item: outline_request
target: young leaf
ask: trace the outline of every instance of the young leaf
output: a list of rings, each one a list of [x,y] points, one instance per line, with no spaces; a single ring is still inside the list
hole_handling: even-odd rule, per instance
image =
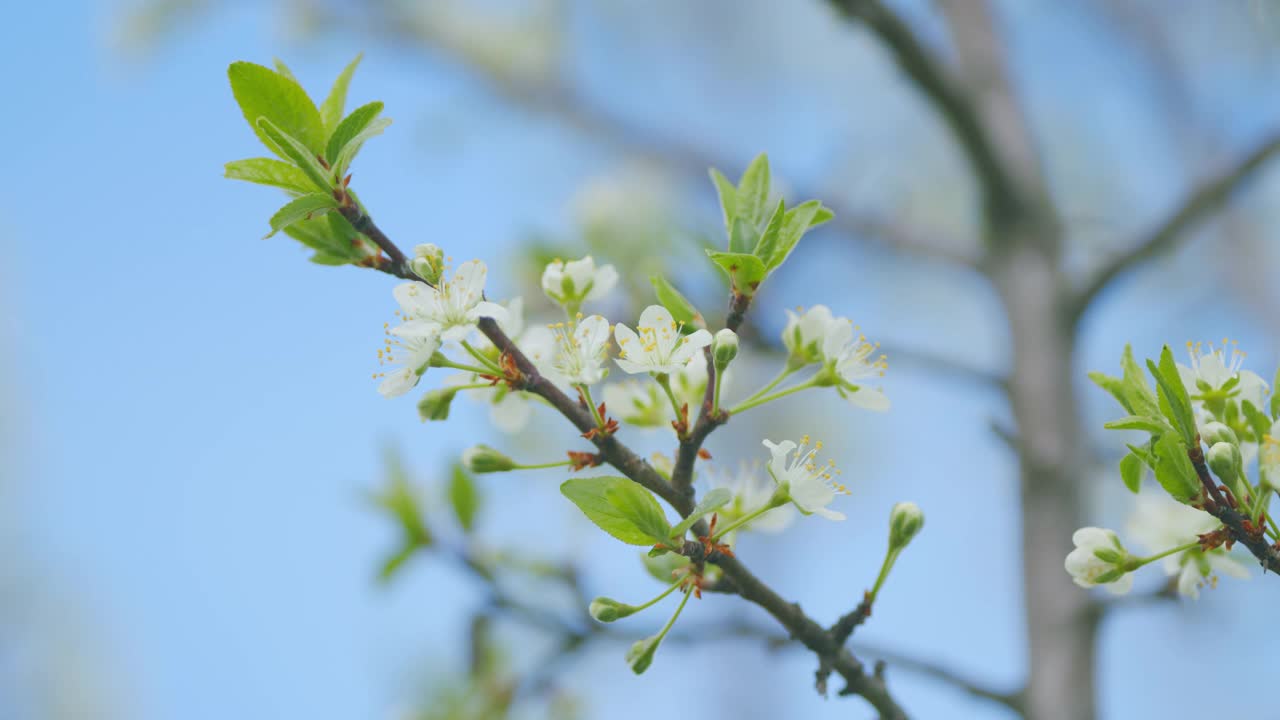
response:
[[[1270,413],[1273,420],[1280,418],[1280,368],[1278,368],[1272,386],[1274,393],[1270,401]]]
[[[659,274],[650,276],[650,280],[659,303],[669,311],[676,322],[701,328],[706,327],[702,316],[692,304],[663,276]]]
[[[1090,380],[1113,396],[1127,412],[1133,413],[1134,409],[1130,405],[1127,394],[1125,391],[1125,382],[1120,378],[1112,377],[1098,371],[1090,371],[1087,376]]]
[[[663,542],[670,534],[670,526],[663,512],[651,492],[632,481],[606,489],[605,494],[606,500],[618,510],[621,515],[631,521],[638,529],[649,537],[651,542]]]
[[[1124,484],[1132,493],[1138,493],[1140,489],[1142,477],[1145,467],[1142,459],[1132,453],[1128,453],[1121,460],[1119,466],[1121,477]]]
[[[278,187],[295,194],[307,194],[316,190],[313,182],[304,172],[292,164],[272,158],[252,158],[226,163],[224,170],[224,177]]]
[[[273,64],[277,73],[296,83],[298,82],[297,78],[287,65],[279,58],[273,57]]]
[[[1148,417],[1132,415],[1103,424],[1105,429],[1131,430],[1142,430],[1157,434],[1170,432],[1174,429],[1161,417]]]
[[[356,69],[364,54],[360,53],[346,66],[335,81],[329,93],[320,106],[319,110],[323,126],[327,134],[332,134],[343,117],[349,84]]]
[[[325,170],[308,148],[297,139],[285,133],[268,118],[263,117],[258,119],[258,126],[266,137],[278,150],[282,157],[293,162],[315,185],[315,189],[322,190],[327,192],[333,190],[333,184]]]
[[[791,209],[785,214],[782,226],[777,239],[777,244],[769,256],[760,255],[770,271],[781,265],[789,256],[805,233],[817,224],[816,220],[824,210],[826,215],[823,221],[830,219],[834,215],[816,200],[811,200]]]
[[[474,526],[475,518],[480,506],[480,497],[473,478],[461,465],[455,465],[448,491],[448,498],[459,524],[466,533],[470,533]]]
[[[1159,414],[1159,409],[1156,397],[1146,379],[1146,375],[1135,359],[1130,345],[1126,344],[1122,357],[1123,383],[1123,391],[1128,400],[1129,407],[1131,414],[1151,416]]]
[[[689,558],[672,553],[666,553],[659,556],[650,554],[640,555],[646,572],[657,581],[664,584],[671,584],[676,578],[674,573],[678,569],[689,565]]]
[[[378,577],[379,582],[385,584],[389,583],[403,567],[408,560],[416,553],[420,546],[413,543],[405,543],[402,547],[390,554],[383,562],[379,570]]]
[[[1254,432],[1255,441],[1260,444],[1263,442],[1264,437],[1270,433],[1270,429],[1272,422],[1268,416],[1257,408],[1248,400],[1241,401],[1241,409],[1250,429]]]
[[[1186,447],[1176,433],[1169,433],[1162,436],[1154,447],[1156,458],[1155,474],[1158,482],[1175,499],[1185,504],[1197,499],[1202,495],[1202,488],[1195,469],[1187,455]]]
[[[262,117],[267,118],[283,133],[297,139],[314,155],[322,151],[326,135],[319,111],[303,89],[296,81],[268,68],[248,62],[236,62],[229,67],[228,74],[234,95],[244,116],[261,140],[284,159],[291,159],[280,152],[284,149],[267,136],[258,121]]]
[[[760,236],[756,244],[750,251],[764,262],[767,268],[769,267],[769,258],[776,252],[787,214],[784,201],[780,199],[768,222],[764,231]]]
[[[598,527],[622,542],[634,545],[652,545],[665,540],[668,527],[659,507],[648,492],[628,479],[620,477],[572,478],[561,485],[561,492],[581,510]],[[630,487],[642,494],[652,506],[644,510],[645,500],[638,500],[631,494]],[[643,516],[644,529],[635,520]],[[655,513],[661,520],[660,525],[652,519]]]
[[[340,152],[350,142],[362,132],[376,119],[383,109],[383,103],[377,101],[361,106],[355,110],[338,124],[330,136],[326,147],[325,156],[331,165],[335,162]]]
[[[1163,346],[1158,367],[1153,361],[1147,360],[1148,368],[1158,384],[1160,409],[1174,427],[1181,433],[1184,443],[1189,446],[1194,443],[1197,431],[1189,396],[1179,374],[1169,346]]]
[[[729,251],[733,253],[746,254],[753,254],[760,240],[758,227],[744,218],[740,217],[733,220],[730,236]]]
[[[750,163],[740,180],[737,191],[737,218],[742,220],[757,229],[763,221],[771,185],[769,161],[766,154],[761,153]],[[754,245],[741,252],[751,252]]]
[[[391,514],[401,527],[407,544],[427,547],[432,544],[433,538],[425,522],[419,501],[398,454],[389,450],[386,454],[387,482],[385,487],[374,494],[371,499],[375,505]]]
[[[709,172],[711,178],[716,187],[721,207],[727,236],[731,235],[733,222],[737,215],[737,188],[719,171],[713,168]]]
[[[386,128],[392,124],[392,120],[388,118],[376,118],[344,145],[338,153],[336,158],[332,165],[332,173],[335,178],[340,178],[345,175],[351,163],[367,140],[382,133]]]
[[[738,253],[724,253],[708,251],[708,256],[729,275],[733,288],[737,291],[746,295],[752,295],[765,276],[766,272],[764,264],[755,255]]]
[[[266,235],[267,238],[297,222],[331,210],[336,207],[336,203],[330,195],[323,193],[311,193],[294,199],[279,210],[270,219],[271,232]]]
[[[690,514],[670,530],[670,538],[681,538],[688,529],[698,520],[728,504],[733,498],[732,490],[722,487],[716,487],[703,496]]]

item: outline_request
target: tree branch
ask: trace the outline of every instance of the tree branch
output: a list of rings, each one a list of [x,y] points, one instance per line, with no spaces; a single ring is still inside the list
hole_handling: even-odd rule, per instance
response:
[[[1162,223],[1158,225],[1143,239],[1102,266],[1076,295],[1071,308],[1070,322],[1074,325],[1097,297],[1119,277],[1144,262],[1172,249],[1201,222],[1222,208],[1237,190],[1259,171],[1280,149],[1280,133],[1261,144],[1231,168],[1193,190]]]
[[[888,662],[896,669],[903,669],[929,678],[964,691],[972,696],[998,703],[1005,706],[1021,716],[1026,714],[1022,691],[1011,692],[997,690],[973,680],[958,672],[932,662],[905,655],[879,647],[875,647],[860,643],[855,643],[855,648],[861,655],[875,657]]]
[[[1254,526],[1250,520],[1237,512],[1232,502],[1223,495],[1211,475],[1206,463],[1203,449],[1197,439],[1196,446],[1188,448],[1187,454],[1197,473],[1199,479],[1209,495],[1204,505],[1204,509],[1223,523],[1233,541],[1245,546],[1255,557],[1264,569],[1280,575],[1280,548],[1268,544],[1262,525]]]
[[[1017,215],[1023,205],[1023,194],[1001,161],[994,143],[976,108],[960,86],[922,44],[909,27],[895,12],[877,0],[829,0],[847,18],[860,21],[881,41],[893,56],[899,68],[911,79],[928,101],[932,103],[961,148],[980,186],[988,226],[999,226],[1007,219]]]

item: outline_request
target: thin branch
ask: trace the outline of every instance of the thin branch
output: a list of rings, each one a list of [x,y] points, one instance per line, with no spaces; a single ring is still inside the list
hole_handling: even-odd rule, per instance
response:
[[[1011,692],[998,690],[973,680],[961,673],[935,663],[882,648],[861,643],[855,643],[855,648],[860,655],[876,657],[891,664],[895,669],[901,669],[921,675],[963,691],[973,696],[1001,704],[1018,714],[1025,716],[1026,712],[1022,692],[1018,691]]]
[[[1198,225],[1223,207],[1238,189],[1257,173],[1280,149],[1280,133],[1261,144],[1231,168],[1194,189],[1163,222],[1158,225],[1144,238],[1100,268],[1077,294],[1070,310],[1070,321],[1075,324],[1098,296],[1119,277],[1142,263],[1176,247]]]
[[[998,226],[1007,218],[1017,215],[1022,207],[1023,194],[1001,161],[992,138],[970,98],[955,80],[922,44],[904,20],[878,0],[830,0],[833,6],[848,18],[862,22],[884,45],[893,56],[898,66],[934,106],[960,146],[980,186],[988,226]]]
[[[1188,449],[1187,453],[1197,473],[1199,480],[1209,494],[1204,503],[1204,510],[1222,522],[1233,541],[1245,546],[1255,557],[1264,569],[1280,575],[1280,543],[1275,546],[1269,545],[1262,525],[1254,526],[1251,520],[1237,512],[1233,503],[1223,494],[1210,474],[1202,447],[1197,439],[1196,445]]]
[[[419,279],[410,269],[406,256],[394,242],[376,225],[372,219],[354,200],[351,194],[342,189],[334,192],[340,203],[338,211],[352,226],[356,230],[370,239],[389,259],[389,263],[384,262],[373,265],[374,268],[403,279]]]

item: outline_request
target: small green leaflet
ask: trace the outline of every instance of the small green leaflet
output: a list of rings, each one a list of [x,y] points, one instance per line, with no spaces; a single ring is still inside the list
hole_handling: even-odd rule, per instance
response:
[[[335,162],[341,151],[376,119],[383,109],[383,103],[376,101],[362,106],[354,111],[339,123],[329,138],[326,148],[325,155],[331,165]]]
[[[270,220],[271,232],[264,237],[268,238],[295,223],[336,208],[336,203],[330,195],[323,193],[313,193],[296,198],[288,203],[273,215]]]
[[[737,253],[730,253],[707,251],[708,256],[729,275],[733,288],[742,294],[751,295],[765,277],[766,269],[760,259],[751,254]]]
[[[292,164],[272,158],[251,158],[226,163],[224,174],[226,178],[239,180],[278,187],[292,193],[303,194],[314,192],[316,188],[310,178],[301,170]]]
[[[297,139],[284,132],[267,117],[259,117],[258,124],[264,135],[283,157],[293,162],[316,185],[315,189],[328,191],[333,189],[333,184],[324,168],[317,161],[317,156],[311,154],[310,150]]]
[[[259,122],[259,118],[267,118],[284,134],[295,138],[314,155],[322,150],[327,136],[319,111],[301,86],[293,79],[263,66],[247,62],[235,62],[228,68],[228,75],[233,93],[246,119],[264,144],[285,159],[291,159],[281,153],[282,149],[267,136]]]
[[[700,327],[706,327],[702,316],[687,298],[682,295],[662,274],[649,276],[658,302],[671,313],[673,319],[678,323]]]
[[[561,492],[570,500],[597,526],[620,541],[634,545],[651,545],[664,542],[669,534],[670,528],[660,507],[651,493],[629,479],[621,477],[572,478],[561,485]]]
[[[733,493],[728,488],[718,487],[711,490],[703,496],[689,515],[670,530],[670,537],[674,539],[680,539],[688,529],[700,519],[718,510],[733,500]]]
[[[346,66],[335,81],[328,95],[320,106],[319,111],[324,129],[328,134],[332,134],[343,117],[349,85],[356,69],[363,57],[363,53],[360,53]]]

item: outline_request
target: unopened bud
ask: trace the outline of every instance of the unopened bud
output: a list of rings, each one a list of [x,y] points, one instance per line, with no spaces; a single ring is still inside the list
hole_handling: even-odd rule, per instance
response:
[[[736,358],[739,348],[739,342],[737,334],[731,329],[726,328],[720,330],[714,335],[712,349],[714,364],[717,372],[721,372]]]
[[[493,448],[486,445],[476,445],[464,451],[462,455],[462,463],[470,471],[478,474],[510,471],[516,467],[516,463],[509,457]]]
[[[420,419],[424,421],[436,421],[448,419],[451,404],[457,393],[456,389],[447,387],[430,391],[424,395],[418,404]]]
[[[417,245],[414,249],[414,257],[410,262],[410,268],[427,283],[433,285],[438,285],[444,266],[444,258],[442,249],[435,245],[430,243]]]
[[[889,541],[890,551],[900,550],[906,546],[922,528],[924,523],[924,515],[918,506],[912,502],[899,502],[892,508],[890,518],[890,536]]]
[[[1226,481],[1234,479],[1238,467],[1241,461],[1241,456],[1236,446],[1226,442],[1217,442],[1211,446],[1207,454],[1208,463],[1213,472]]]
[[[1227,443],[1238,446],[1239,442],[1237,436],[1231,428],[1221,422],[1211,421],[1203,426],[1203,439],[1211,446],[1218,443]]]
[[[591,617],[599,622],[608,623],[627,617],[637,612],[638,608],[606,597],[597,597],[590,603],[589,610]]]

